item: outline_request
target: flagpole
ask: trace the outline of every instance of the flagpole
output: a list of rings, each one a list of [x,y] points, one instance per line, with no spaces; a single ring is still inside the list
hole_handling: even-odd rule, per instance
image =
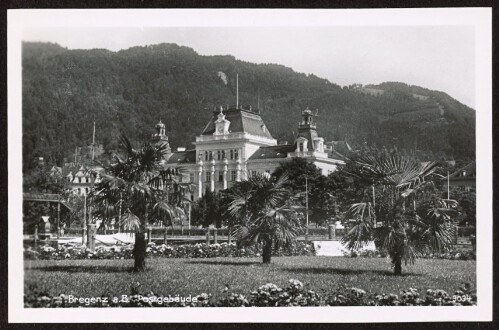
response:
[[[239,108],[239,102],[238,87],[238,74],[236,74],[236,108]]]

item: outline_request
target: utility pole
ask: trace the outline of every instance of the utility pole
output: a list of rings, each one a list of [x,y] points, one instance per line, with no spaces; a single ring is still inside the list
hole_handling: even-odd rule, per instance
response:
[[[122,207],[122,194],[120,191],[119,211],[118,224],[118,233],[120,233],[121,223]]]
[[[373,206],[375,209],[375,187],[373,183],[372,187],[373,201]],[[376,225],[376,220],[374,223],[374,228],[378,227]]]
[[[306,220],[305,237],[305,241],[307,241],[308,240],[309,224],[308,205],[308,181],[307,177],[305,177],[306,185]]]
[[[86,235],[87,223],[86,219],[87,215],[86,216],[87,211],[86,194],[84,194],[84,209],[83,226],[82,241],[82,245],[85,245],[86,243]]]
[[[61,233],[60,228],[60,205],[61,201],[59,200],[57,204],[57,238],[60,238],[60,231]]]
[[[94,118],[93,126],[93,130],[92,147],[92,165],[93,167],[94,159],[94,155],[95,139],[95,116]]]
[[[93,189],[95,181],[95,177],[93,177],[94,173],[94,159],[95,133],[95,115],[94,117],[93,128],[92,147],[92,157],[91,162],[90,175],[91,185],[92,189]],[[89,218],[91,222],[92,220],[92,216],[90,211],[89,213]],[[86,197],[86,193],[85,191],[85,195]]]
[[[188,224],[189,234],[190,236],[191,224],[191,204],[189,201],[188,206]]]
[[[449,171],[447,171],[447,199],[450,199],[450,180]]]

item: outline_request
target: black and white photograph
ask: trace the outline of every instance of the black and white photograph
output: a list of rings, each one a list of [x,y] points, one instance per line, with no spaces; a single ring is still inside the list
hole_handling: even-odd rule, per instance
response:
[[[355,322],[492,321],[492,8],[414,8],[408,9],[86,9],[8,10],[9,322],[273,322]]]

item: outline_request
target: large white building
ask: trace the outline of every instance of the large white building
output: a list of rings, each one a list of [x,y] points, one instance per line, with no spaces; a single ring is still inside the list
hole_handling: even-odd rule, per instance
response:
[[[182,182],[189,182],[196,185],[196,192],[190,196],[192,200],[202,197],[206,190],[217,191],[229,188],[234,182],[243,180],[256,173],[271,173],[284,162],[289,161],[295,157],[304,158],[313,163],[326,175],[335,171],[338,165],[342,164],[341,155],[351,149],[345,141],[337,141],[326,143],[317,133],[315,117],[310,109],[302,110],[302,119],[298,128],[298,134],[293,144],[278,144],[269,131],[263,121],[259,112],[239,107],[222,108],[214,112],[213,117],[193,144],[196,148],[189,150],[182,150],[169,153],[163,163],[164,167],[180,169]],[[156,132],[153,136],[153,141],[160,143],[169,143],[162,122],[156,124]]]

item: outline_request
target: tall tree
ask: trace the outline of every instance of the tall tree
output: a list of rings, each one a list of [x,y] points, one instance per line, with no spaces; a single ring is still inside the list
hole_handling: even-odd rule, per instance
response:
[[[197,225],[201,225],[204,227],[209,227],[211,224],[219,228],[221,227],[224,219],[224,214],[222,206],[222,193],[215,193],[207,190],[202,198],[198,199],[194,204],[192,211],[193,224]]]
[[[274,172],[272,175],[278,178],[284,174],[288,177],[285,188],[289,188],[297,198],[300,203],[305,206],[306,193],[308,193],[309,220],[319,225],[324,223],[337,214],[337,198],[336,194],[337,186],[336,181],[331,177],[324,176],[319,168],[314,164],[302,158],[295,157],[291,161],[282,163]]]
[[[153,209],[156,213],[164,212],[172,216],[178,216],[177,206],[161,199],[163,179],[161,175],[162,168],[159,162],[166,152],[165,144],[154,145],[147,142],[143,143],[140,148],[135,148],[126,136],[121,135],[121,153],[114,154],[113,160],[105,169],[101,182],[97,183],[92,194],[92,202],[101,206],[101,210],[109,211],[114,210],[121,204],[123,214],[120,225],[127,229],[135,232],[135,243],[133,252],[134,258],[134,271],[145,271],[145,235],[146,227],[152,218]],[[104,222],[110,217],[103,217]]]
[[[173,227],[175,223],[180,224],[182,229],[187,218],[186,209],[187,205],[191,204],[191,200],[185,196],[192,194],[193,185],[189,183],[182,183],[180,179],[184,170],[183,168],[168,168],[161,171],[159,176],[151,182],[156,188],[157,196],[156,204],[153,207],[153,215],[154,220],[163,222],[166,227],[169,223]]]
[[[388,252],[392,260],[395,275],[400,275],[402,271],[402,261],[413,263],[417,257],[426,251],[440,251],[451,245],[457,228],[453,219],[457,214],[457,201],[440,199],[433,190],[437,167],[437,162],[422,163],[414,158],[403,156],[395,150],[379,149],[371,148],[355,155],[350,159],[349,174],[355,180],[371,183],[365,187],[367,199],[351,205],[348,214],[353,222],[347,233],[343,238],[343,242],[352,249],[361,247],[373,240],[377,247]],[[382,193],[371,200],[369,191],[377,186]]]
[[[287,180],[287,176],[283,175],[278,179],[260,174],[252,175],[247,181],[238,182],[226,192],[226,194],[229,204],[228,210],[232,217],[241,220],[234,227],[234,236],[238,239],[238,243],[243,246],[259,243],[263,244],[262,259],[263,263],[271,263],[272,249],[284,244],[289,244],[295,239],[302,229],[302,225],[293,207],[291,191],[286,188]]]

